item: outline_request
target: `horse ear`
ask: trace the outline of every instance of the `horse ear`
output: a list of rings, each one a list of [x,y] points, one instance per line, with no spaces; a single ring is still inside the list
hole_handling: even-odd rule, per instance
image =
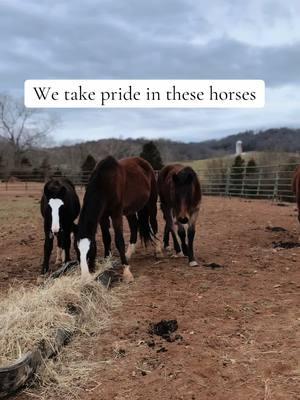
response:
[[[50,195],[49,189],[48,186],[48,182],[47,182],[44,187],[44,194],[47,199],[49,199]]]
[[[65,186],[61,186],[60,191],[59,189],[59,194],[61,197],[65,197],[64,196],[66,193],[66,187]]]
[[[193,176],[192,173],[189,173],[186,178],[186,184],[191,184],[193,180]]]
[[[178,183],[178,178],[177,174],[174,173],[172,176],[173,181],[175,184]]]

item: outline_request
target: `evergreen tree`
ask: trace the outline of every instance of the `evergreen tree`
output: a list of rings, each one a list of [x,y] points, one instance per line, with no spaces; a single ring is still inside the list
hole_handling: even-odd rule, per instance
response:
[[[158,170],[162,169],[163,165],[163,164],[160,153],[157,147],[152,140],[148,142],[143,145],[142,153],[141,151],[140,156],[141,157],[148,161],[152,166],[154,170]]]
[[[244,169],[244,164],[245,162],[243,158],[239,155],[237,156],[236,156],[233,164],[231,168],[230,181],[230,190],[231,194],[236,195],[237,195],[241,194],[242,188],[243,177]]]
[[[62,177],[63,173],[62,175],[62,172],[59,167],[56,167],[56,168],[53,173],[53,177]]]
[[[96,161],[92,155],[90,154],[89,153],[85,160],[81,166],[81,170],[82,174],[81,175],[82,183],[87,183],[89,177],[96,165]]]
[[[42,162],[40,166],[40,170],[42,175],[44,178],[48,178],[50,174],[51,168],[51,166],[47,157],[45,157]]]
[[[0,179],[3,179],[4,177],[4,164],[2,155],[0,155]]]
[[[32,165],[29,159],[25,156],[24,155],[21,159],[20,164],[21,164],[21,168],[31,168],[32,166]]]

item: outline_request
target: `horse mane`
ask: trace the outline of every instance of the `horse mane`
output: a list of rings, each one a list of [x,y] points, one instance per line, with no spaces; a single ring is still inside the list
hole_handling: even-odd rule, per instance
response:
[[[118,161],[112,156],[107,156],[107,157],[99,162],[98,162],[90,176],[89,183],[90,183],[98,178],[103,173],[107,171],[107,169],[111,169],[110,168],[118,165]]]
[[[198,178],[196,173],[191,167],[187,166],[183,168],[176,174],[177,179],[175,180],[180,184],[185,184],[190,176],[192,177],[192,182],[198,181]]]

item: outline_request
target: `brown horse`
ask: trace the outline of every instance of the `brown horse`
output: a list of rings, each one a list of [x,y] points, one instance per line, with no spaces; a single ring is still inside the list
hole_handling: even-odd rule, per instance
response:
[[[95,238],[98,222],[100,222],[106,257],[110,254],[111,239],[109,229],[111,219],[115,235],[115,241],[124,269],[123,277],[125,281],[129,282],[133,280],[128,261],[135,249],[138,231],[145,244],[153,241],[157,232],[157,190],[154,171],[149,163],[143,159],[138,157],[129,158],[118,161],[114,158],[109,156],[97,164],[88,183],[78,224],[78,246],[80,254],[81,275],[86,276],[94,269],[96,254],[96,243]],[[127,217],[131,233],[129,247],[126,254],[123,233],[123,214]]]
[[[292,185],[293,191],[296,197],[296,200],[298,212],[298,219],[300,223],[300,165],[295,171],[293,176]]]
[[[201,187],[196,173],[192,168],[178,164],[165,166],[160,172],[158,178],[158,190],[161,202],[161,208],[165,219],[164,242],[164,249],[169,248],[169,234],[171,233],[173,238],[174,246],[177,256],[184,255],[188,257],[190,266],[197,266],[198,264],[194,257],[193,244],[195,233],[195,226],[199,210],[201,198]],[[186,235],[185,224],[188,224],[187,234],[188,238],[188,243],[186,243]],[[177,237],[177,232],[181,242],[181,248]]]

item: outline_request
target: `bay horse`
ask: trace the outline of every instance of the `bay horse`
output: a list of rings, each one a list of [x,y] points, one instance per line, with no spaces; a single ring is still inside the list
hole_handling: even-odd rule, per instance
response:
[[[70,255],[71,235],[72,231],[75,235],[76,225],[73,223],[78,216],[80,211],[80,202],[73,183],[68,178],[53,178],[44,185],[43,193],[40,205],[41,213],[44,219],[44,231],[45,235],[44,248],[44,255],[42,267],[42,274],[48,273],[49,267],[49,262],[53,246],[54,236],[57,236],[57,252],[56,263],[70,261]],[[75,249],[77,253],[76,246]]]
[[[111,238],[109,230],[111,219],[115,235],[115,243],[124,267],[123,276],[124,281],[128,283],[134,280],[128,261],[135,250],[137,240],[138,230],[141,238],[145,244],[154,241],[158,230],[157,221],[157,191],[155,174],[150,164],[145,160],[138,157],[127,158],[117,161],[113,156],[109,156],[97,164],[91,176],[86,189],[78,225],[78,247],[80,255],[80,262],[82,277],[87,277],[90,271],[94,272],[96,253],[96,234],[98,221],[100,223],[105,253],[106,258],[110,253]],[[126,254],[123,233],[123,214],[127,217],[130,229],[130,243]]]
[[[298,166],[295,171],[293,177],[292,181],[292,185],[293,191],[296,197],[296,201],[298,212],[298,220],[300,223],[300,166]]]
[[[201,199],[201,187],[196,173],[191,167],[178,164],[172,164],[164,167],[159,173],[157,183],[161,204],[161,208],[165,221],[164,239],[164,249],[169,249],[169,234],[171,233],[173,239],[175,252],[177,256],[183,255],[188,257],[190,267],[199,265],[194,256],[193,244],[195,233],[195,225],[197,220]],[[187,235],[188,241],[186,244],[186,234],[185,225],[188,224]],[[181,247],[177,235],[178,233],[181,243]]]

